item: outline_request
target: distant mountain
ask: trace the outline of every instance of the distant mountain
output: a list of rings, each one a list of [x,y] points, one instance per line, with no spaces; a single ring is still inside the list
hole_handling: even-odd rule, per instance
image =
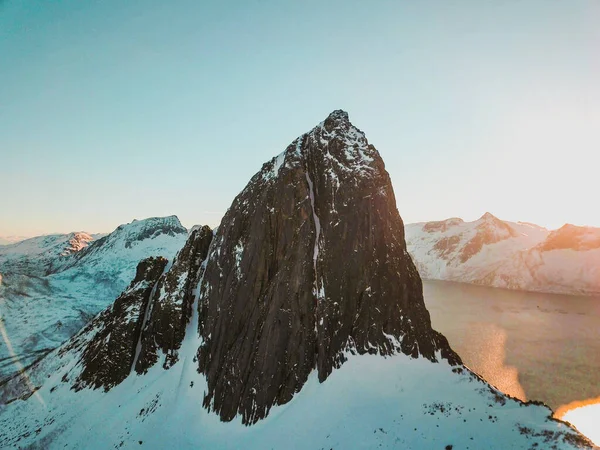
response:
[[[467,449],[591,448],[591,443],[565,423],[552,419],[549,408],[509,398],[468,370],[441,334],[433,330],[423,298],[421,279],[406,249],[403,226],[388,173],[378,152],[339,109],[288,146],[285,152],[267,162],[234,201],[214,234],[208,227],[195,228],[170,265],[164,258],[148,258],[139,263],[131,282],[119,297],[66,343],[32,366],[27,377],[15,377],[0,389],[0,447],[51,448],[110,448],[309,449],[398,448]],[[498,241],[513,232],[483,225],[485,238]],[[465,255],[480,245],[475,241]]]
[[[406,225],[406,240],[408,249],[423,278],[457,281],[504,288],[569,294],[600,295],[600,228],[566,225],[554,232],[530,223],[502,221],[491,214],[487,213],[474,222],[465,222],[455,217],[442,221],[410,224]]]
[[[11,343],[12,351],[0,341],[0,385],[20,370],[20,365],[26,366],[73,335],[96,314],[112,302],[117,295],[126,287],[133,276],[139,261],[149,256],[163,256],[171,259],[187,239],[187,231],[175,216],[141,220],[120,226],[111,234],[93,236],[82,232],[36,237],[11,245],[0,247],[0,317]]]
[[[29,238],[26,236],[18,236],[12,235],[10,236],[0,236],[0,246],[8,245],[13,244]]]
[[[0,246],[0,271],[7,271],[34,276],[45,276],[51,272],[53,266],[69,259],[69,256],[87,247],[95,238],[84,232],[74,232],[67,234],[55,234],[29,238],[16,243]]]

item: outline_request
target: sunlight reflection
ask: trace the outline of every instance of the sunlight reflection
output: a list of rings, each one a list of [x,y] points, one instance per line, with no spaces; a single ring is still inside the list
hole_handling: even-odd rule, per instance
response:
[[[525,401],[526,397],[525,392],[519,381],[518,372],[517,368],[505,364],[507,334],[504,329],[494,324],[488,323],[473,323],[466,332],[465,341],[470,343],[468,352],[461,354],[467,365],[472,368],[481,375],[485,379],[503,392]]]
[[[15,353],[5,327],[4,326],[3,316],[2,312],[1,307],[4,301],[3,297],[0,293],[0,334],[8,350],[9,354],[13,359],[14,363],[18,369],[19,372],[25,381],[28,387],[31,392],[38,400],[45,407],[45,402],[31,381],[24,366],[20,362],[16,354]],[[2,274],[0,274],[0,290],[2,287]]]
[[[576,401],[560,407],[555,413],[555,417],[568,422],[575,426],[578,430],[589,438],[596,445],[600,446],[600,397],[580,401]]]

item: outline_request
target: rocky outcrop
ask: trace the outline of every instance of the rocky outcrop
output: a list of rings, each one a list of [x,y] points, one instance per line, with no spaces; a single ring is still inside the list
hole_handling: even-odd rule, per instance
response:
[[[66,256],[80,251],[87,247],[94,239],[92,236],[87,233],[81,232],[77,232],[73,233],[70,233],[68,243],[63,251],[59,256]]]
[[[475,234],[464,246],[460,254],[460,262],[464,263],[482,250],[483,246],[492,244],[514,237],[518,237],[518,233],[507,223],[497,218],[487,211],[479,220],[477,225]]]
[[[65,346],[61,350],[65,353],[82,345],[81,362],[82,370],[73,384],[73,389],[78,390],[87,387],[97,388],[102,387],[107,390],[123,381],[131,372],[146,311],[154,288],[166,266],[167,260],[161,257],[152,257],[141,261],[138,265],[135,278],[124,292],[115,300],[114,304],[99,315]],[[90,333],[95,333],[92,339],[88,339]]]
[[[463,219],[457,218],[450,218],[445,220],[428,222],[423,225],[423,230],[427,232],[445,232],[450,228],[457,225],[464,223]]]
[[[196,288],[203,272],[202,264],[206,259],[213,235],[212,231],[207,225],[192,230],[188,239],[182,250],[178,253],[172,266],[164,277],[160,280],[149,311],[149,319],[143,331],[141,352],[137,361],[135,368],[138,373],[144,373],[159,360],[159,351],[166,355],[163,364],[163,368],[168,368],[178,360],[178,351],[184,338],[187,326],[190,321]]]
[[[239,413],[247,425],[266,416],[272,405],[286,403],[302,388],[310,372],[316,368],[320,382],[344,362],[346,352],[390,354],[398,352],[435,361],[441,357],[458,364],[461,360],[450,348],[445,338],[431,328],[429,315],[423,302],[421,281],[405,245],[403,223],[398,213],[390,179],[379,154],[362,132],[351,124],[345,111],[334,111],[325,121],[293,142],[283,153],[264,165],[230,207],[217,232],[201,286],[200,331],[203,343],[198,353],[200,370],[207,375],[208,389],[204,404],[218,413],[223,420],[230,420]]]
[[[569,224],[567,224],[559,229],[551,232],[548,237],[538,248],[541,251],[547,251],[567,249],[577,251],[584,251],[598,249],[600,248],[600,229],[589,227],[581,227]]]

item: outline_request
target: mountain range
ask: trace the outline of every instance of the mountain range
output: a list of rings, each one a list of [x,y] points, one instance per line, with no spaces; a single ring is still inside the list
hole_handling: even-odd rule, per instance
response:
[[[173,257],[186,240],[188,233],[175,216],[161,218],[151,218],[120,226],[109,235],[91,235],[82,232],[37,237],[0,247],[0,321],[5,339],[0,342],[0,385],[73,335],[96,314],[112,302],[127,285],[135,273],[136,267],[140,260],[155,254]]]
[[[543,405],[507,397],[464,366],[443,335],[433,330],[423,298],[421,278],[406,248],[404,226],[397,209],[393,188],[380,154],[339,109],[310,131],[295,139],[282,154],[268,161],[234,200],[216,231],[204,226],[180,233],[185,239],[175,257],[156,254],[138,263],[130,282],[115,301],[85,325],[76,335],[0,387],[0,446],[39,448],[438,448],[443,449],[592,448],[592,444],[568,424],[552,418],[552,411]],[[102,244],[92,243],[59,267],[65,272],[81,266],[86,254],[100,256]],[[154,240],[168,233],[141,233]]]
[[[0,236],[0,246],[7,245],[19,242],[28,239],[28,237],[26,236],[11,235],[7,236]]]
[[[408,250],[424,279],[443,280],[476,284],[509,289],[578,295],[600,296],[600,228],[578,226],[567,224],[554,231],[531,223],[504,221],[486,212],[480,219],[468,223],[457,217],[439,221],[406,224],[406,241]],[[90,235],[83,232],[75,232],[65,235],[51,235],[28,239],[14,237],[13,245],[0,245],[0,268],[10,266],[11,272],[37,275],[50,271],[56,257],[62,257],[84,248],[88,243],[106,235],[102,234]]]
[[[457,218],[431,222],[410,224],[406,226],[406,240],[408,249],[423,278],[464,282],[503,288],[556,293],[600,296],[600,228],[581,227],[568,224],[553,232],[531,223],[502,221],[488,212],[479,219],[470,223]]]

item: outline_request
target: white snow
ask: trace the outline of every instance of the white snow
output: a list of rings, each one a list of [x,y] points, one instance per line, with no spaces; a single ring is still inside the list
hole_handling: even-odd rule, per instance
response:
[[[263,172],[262,177],[265,180],[270,180],[274,179],[279,175],[279,171],[285,160],[286,151],[284,151],[272,159],[269,163],[271,166],[270,170]]]
[[[313,259],[315,279],[315,295],[319,298],[324,298],[323,285],[319,290],[319,280],[317,268],[317,262],[319,255],[319,246],[321,231],[321,226],[319,217],[316,213],[315,206],[315,201],[314,188],[313,183],[308,171],[304,171],[309,188],[309,194],[312,211],[316,233],[315,238],[313,255]]]
[[[74,232],[67,234],[60,234],[40,236],[27,239],[13,244],[0,246],[0,271],[4,272],[19,273],[35,276],[45,276],[49,270],[67,259],[68,256],[83,249],[94,241],[94,237],[84,232]]]
[[[401,355],[384,358],[377,355],[348,356],[349,360],[323,383],[319,383],[314,371],[302,389],[287,405],[273,407],[267,418],[252,426],[243,426],[239,416],[226,424],[200,406],[207,388],[204,376],[197,373],[193,356],[200,341],[197,332],[197,304],[194,304],[194,315],[180,353],[184,357],[166,372],[158,363],[144,376],[131,376],[108,393],[86,389],[76,393],[60,381],[63,371],[54,372],[38,392],[48,404],[48,409],[31,400],[12,402],[0,416],[0,428],[14,434],[40,428],[19,442],[22,447],[37,441],[47,448],[139,448],[139,441],[149,449],[176,448],[244,449],[393,448],[412,449],[453,447],[480,449],[529,449],[534,442],[544,445],[543,438],[534,436],[548,430],[553,433],[568,431],[566,425],[548,420],[550,410],[540,406],[524,406],[499,394],[469,373],[457,374],[444,362],[438,364]],[[558,449],[575,448],[559,441]]]
[[[244,246],[241,240],[235,245],[234,250],[234,255],[235,261],[234,261],[236,272],[238,276],[238,278],[241,274],[241,263],[244,251]]]
[[[283,152],[281,153],[275,157],[275,160],[273,170],[274,173],[277,174],[279,173],[279,169],[280,169],[285,159],[285,152]]]
[[[146,329],[146,326],[150,316],[154,299],[156,294],[157,288],[161,284],[159,279],[154,285],[150,294],[149,299],[144,312],[143,311],[143,316],[141,328],[142,331]],[[136,345],[136,349],[131,368],[130,372],[133,373],[141,352],[142,346],[142,340],[143,332],[138,336],[138,341]],[[160,277],[164,277],[172,266],[172,260],[169,260],[163,271]]]
[[[313,183],[308,172],[305,172],[306,179],[309,187],[309,194],[313,216],[315,226],[316,234],[314,248],[314,254],[313,258],[315,266],[315,272],[316,270],[316,263],[318,258],[319,250],[319,242],[321,230],[320,221],[318,216],[315,210],[315,200]]]
[[[509,235],[504,227],[499,227],[490,216],[485,215],[475,222],[464,222],[459,219],[450,219],[440,222],[407,224],[405,228],[407,248],[423,278],[475,283],[504,288],[573,294],[600,295],[600,248],[588,248],[600,241],[600,229],[582,232],[579,241],[583,248],[579,250],[564,248],[550,250],[543,248],[556,232],[528,223],[502,221],[513,230],[514,236]],[[484,244],[478,252],[465,261],[461,261],[461,254],[471,241],[478,238],[483,223],[487,224],[486,232],[500,241]]]
[[[600,447],[600,398],[596,398],[595,403],[568,410],[560,419],[569,422],[574,425],[577,429],[589,438],[596,445]]]

